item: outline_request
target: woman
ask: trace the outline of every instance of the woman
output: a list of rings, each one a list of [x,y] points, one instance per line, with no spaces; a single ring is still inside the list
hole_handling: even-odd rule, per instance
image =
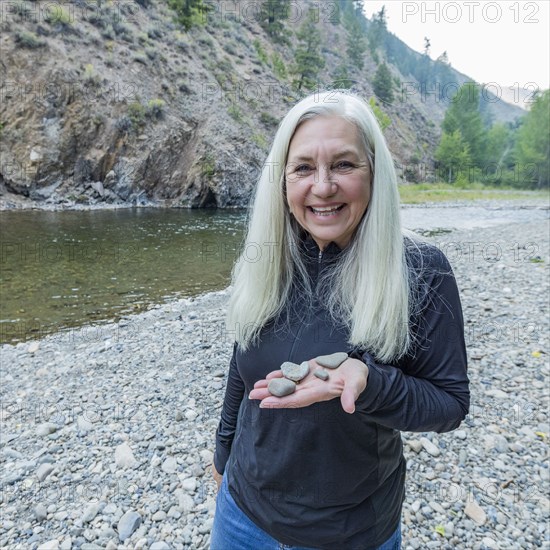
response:
[[[211,539],[211,550],[327,549],[400,549],[400,516],[404,497],[405,463],[399,431],[442,432],[457,428],[468,412],[469,396],[462,314],[456,283],[446,257],[437,249],[401,231],[396,173],[385,141],[369,105],[352,93],[332,91],[308,96],[293,107],[281,122],[256,190],[244,250],[235,267],[227,324],[236,335],[221,418],[217,432],[213,472],[220,488]],[[290,396],[274,397],[267,389],[268,380],[282,376],[279,366],[286,361],[309,364],[310,371]],[[315,357],[345,351],[349,357],[323,381],[312,373],[320,367]]]

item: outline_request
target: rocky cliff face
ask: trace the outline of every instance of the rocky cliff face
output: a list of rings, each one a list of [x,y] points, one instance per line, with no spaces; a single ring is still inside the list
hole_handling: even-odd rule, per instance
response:
[[[1,134],[0,198],[4,207],[33,203],[66,205],[104,203],[157,204],[188,207],[219,207],[246,206],[280,119],[300,96],[291,90],[289,77],[281,76],[272,55],[278,54],[288,70],[292,63],[292,48],[274,45],[253,17],[236,8],[233,18],[217,8],[205,16],[205,23],[186,32],[172,21],[174,15],[164,1],[77,2],[68,3],[34,1],[10,2],[3,6],[0,104]],[[385,134],[398,164],[431,163],[445,106],[412,96],[384,108],[392,121]],[[333,72],[345,55],[345,29],[320,18],[320,28],[324,36],[326,68],[319,83],[322,89],[331,85]],[[366,98],[374,96],[370,82],[377,66],[367,53],[364,71],[352,76],[356,89]],[[294,2],[305,14],[311,1]],[[394,69],[395,79],[407,80]],[[289,25],[290,43],[296,41]]]

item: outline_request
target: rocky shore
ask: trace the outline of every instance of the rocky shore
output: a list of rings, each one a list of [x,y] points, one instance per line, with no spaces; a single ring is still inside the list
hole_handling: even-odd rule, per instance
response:
[[[215,508],[216,487],[210,473],[214,436],[222,403],[233,337],[224,330],[223,322],[228,290],[165,304],[109,325],[90,326],[1,349],[2,386],[0,548],[28,550],[207,549]],[[550,382],[548,292],[549,238],[548,220],[465,231],[455,231],[430,238],[450,259],[460,288],[465,320],[472,396],[470,414],[457,431],[445,434],[403,433],[408,469],[407,494],[403,512],[403,549],[495,549],[550,548],[548,440],[550,436],[548,404]]]
[[[85,186],[88,191],[85,203],[54,194],[45,200],[39,200],[33,199],[9,192],[0,185],[0,211],[25,210],[58,211],[68,211],[107,210],[131,208],[151,207],[156,208],[189,208],[176,199],[163,199],[149,200],[144,192],[130,200],[125,200],[121,197],[114,194],[101,197],[91,185]],[[533,195],[531,191],[520,191],[500,190],[503,198],[498,200],[492,199],[484,199],[480,192],[480,198],[473,203],[471,200],[453,200],[448,202],[426,203],[425,205],[415,204],[415,209],[424,206],[429,209],[433,206],[455,208],[459,206],[474,206],[496,208],[549,208],[541,204],[541,198]],[[524,195],[520,198],[504,198],[507,194]],[[242,206],[236,206],[233,208],[242,208]],[[223,208],[232,208],[230,205]],[[410,206],[404,203],[404,207]]]

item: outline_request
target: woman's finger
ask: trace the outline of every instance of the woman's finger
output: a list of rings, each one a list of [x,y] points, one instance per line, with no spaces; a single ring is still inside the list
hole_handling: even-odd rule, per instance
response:
[[[249,399],[257,400],[261,400],[272,395],[267,388],[268,387],[265,387],[261,388],[256,388],[252,390],[249,394]]]
[[[299,408],[311,405],[316,401],[310,390],[299,391],[287,396],[279,398],[270,395],[262,400],[259,406],[261,408]]]
[[[299,384],[295,392],[287,396],[281,397],[270,396],[262,400],[260,404],[260,408],[298,408],[308,406],[314,403],[330,400],[340,395],[344,386],[338,379],[329,384],[316,378],[305,384]]]
[[[355,411],[355,402],[358,396],[356,396],[354,391],[349,384],[345,386],[343,391],[341,395],[341,402],[343,410],[352,415]]]
[[[270,380],[274,378],[282,378],[283,376],[283,374],[281,370],[277,370],[270,372],[266,377],[267,380]]]
[[[368,375],[368,367],[357,360],[352,359],[351,361],[357,361],[357,364],[353,365],[346,369],[346,375],[344,378],[344,387],[341,396],[341,403],[344,411],[350,414],[355,413],[355,403],[359,396],[364,390],[366,388]]]

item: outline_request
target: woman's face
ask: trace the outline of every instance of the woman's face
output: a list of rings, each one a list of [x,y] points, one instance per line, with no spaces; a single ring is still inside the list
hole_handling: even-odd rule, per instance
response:
[[[308,231],[322,251],[332,240],[342,249],[348,244],[369,203],[371,188],[371,175],[367,157],[357,127],[339,116],[317,116],[300,124],[293,136],[289,146],[288,159],[285,169],[287,202],[291,213],[302,227]]]

